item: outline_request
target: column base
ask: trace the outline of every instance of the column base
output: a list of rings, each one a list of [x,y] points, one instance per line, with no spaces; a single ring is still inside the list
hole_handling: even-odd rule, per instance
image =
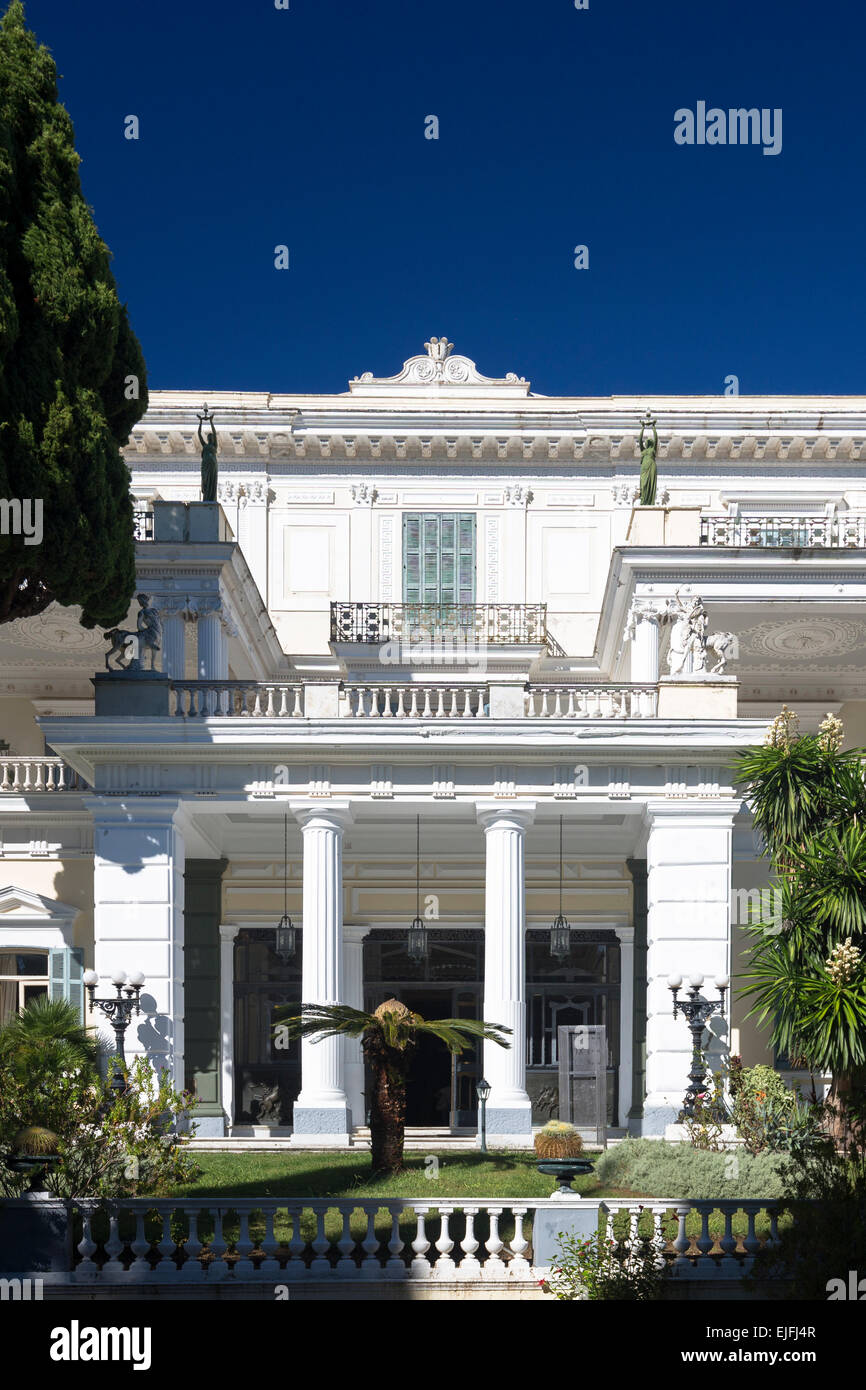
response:
[[[330,1147],[345,1147],[349,1145],[352,1128],[351,1113],[347,1105],[319,1107],[295,1104],[293,1112],[293,1132],[291,1142],[293,1146],[313,1148]]]
[[[226,1137],[228,1130],[224,1116],[210,1115],[194,1117],[193,1122],[195,1126],[195,1138],[219,1138]]]
[[[488,1148],[510,1148],[531,1149],[533,1145],[531,1110],[531,1103],[525,1105],[511,1106],[486,1106],[486,1140]]]

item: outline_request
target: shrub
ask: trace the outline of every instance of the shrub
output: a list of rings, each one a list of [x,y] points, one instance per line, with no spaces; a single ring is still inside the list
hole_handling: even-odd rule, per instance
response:
[[[782,1170],[785,1156],[766,1153],[751,1155],[742,1151],[714,1152],[696,1149],[689,1144],[647,1139],[627,1139],[607,1150],[596,1163],[595,1174],[599,1184],[606,1188],[623,1189],[639,1194],[660,1198],[722,1199],[775,1198],[783,1194]]]
[[[657,1241],[649,1238],[637,1239],[628,1244],[610,1239],[595,1232],[585,1239],[573,1234],[561,1234],[558,1241],[559,1250],[549,1277],[542,1286],[560,1301],[648,1301],[660,1298],[667,1268]]]
[[[87,1067],[60,1072],[43,1070],[34,1064],[26,1077],[7,1067],[0,1067],[0,1193],[14,1197],[27,1187],[27,1178],[12,1173],[5,1165],[5,1156],[21,1145],[21,1132],[38,1126],[56,1133],[60,1161],[46,1176],[46,1189],[60,1197],[161,1195],[170,1193],[176,1184],[191,1181],[199,1171],[175,1130],[186,1123],[194,1103],[186,1093],[176,1093],[165,1074],[157,1077],[145,1059],[138,1057],[127,1071],[129,1089],[119,1097]]]

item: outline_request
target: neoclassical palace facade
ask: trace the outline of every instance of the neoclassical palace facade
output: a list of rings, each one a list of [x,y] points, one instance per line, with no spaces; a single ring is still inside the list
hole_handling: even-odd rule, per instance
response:
[[[361,1049],[336,1039],[283,1048],[275,1024],[298,1000],[372,1007],[394,995],[428,1017],[483,1017],[513,1030],[508,1050],[490,1046],[452,1061],[442,1048],[418,1051],[409,1088],[409,1125],[472,1130],[479,1077],[491,1083],[486,1122],[492,1143],[521,1145],[557,1108],[558,1028],[573,1023],[605,1027],[608,1123],[616,1130],[658,1136],[679,1112],[691,1057],[688,1027],[672,1013],[670,975],[734,981],[728,1006],[712,1020],[711,1058],[738,1051],[747,1063],[774,1059],[736,990],[749,904],[767,883],[766,868],[730,771],[735,751],[760,741],[783,701],[812,729],[829,710],[843,717],[849,744],[866,742],[866,398],[544,397],[516,374],[493,380],[435,338],[392,377],[363,373],[336,395],[211,394],[219,448],[218,502],[200,503],[199,393],[157,392],[126,450],[136,504],[138,585],[162,625],[156,670],[105,671],[103,638],[59,607],[0,629],[0,1004],[4,1015],[44,991],[84,1004],[81,971],[95,968],[104,994],[116,970],[145,972],[141,1011],[126,1040],[199,1096],[199,1134],[339,1146],[367,1122]],[[648,410],[658,422],[657,503],[638,505],[638,436]]]

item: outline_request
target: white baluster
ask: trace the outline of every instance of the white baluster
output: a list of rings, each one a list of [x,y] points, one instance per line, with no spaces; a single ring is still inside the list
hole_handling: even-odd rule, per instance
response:
[[[384,703],[382,718],[390,718],[394,716],[391,709],[391,691],[389,686],[383,687]]]
[[[515,1233],[510,1243],[510,1247],[513,1257],[508,1265],[508,1274],[510,1278],[528,1278],[531,1272],[529,1263],[525,1257],[525,1253],[530,1243],[524,1234],[523,1225],[524,1218],[527,1214],[527,1209],[522,1207],[516,1207],[512,1209],[515,1223]]]
[[[400,1219],[403,1209],[401,1203],[388,1208],[392,1221],[391,1236],[388,1242],[390,1257],[385,1266],[386,1277],[393,1277],[404,1278],[406,1271],[406,1263],[400,1256],[404,1248],[404,1243],[400,1235]]]
[[[464,699],[463,718],[473,718],[471,692],[470,688],[466,687],[464,693]]]
[[[274,698],[275,692],[273,686],[267,686],[267,703],[265,712],[267,717],[271,718],[275,717],[276,713]]]
[[[235,1278],[243,1279],[252,1276],[255,1271],[250,1255],[254,1247],[249,1231],[249,1210],[243,1210],[239,1213],[240,1219],[240,1227],[239,1236],[235,1246],[235,1252],[240,1258],[235,1261],[233,1272]]]
[[[150,1250],[150,1242],[146,1239],[145,1228],[146,1212],[138,1208],[135,1212],[136,1231],[135,1237],[130,1247],[134,1257],[129,1269],[131,1280],[136,1283],[150,1274],[150,1264],[146,1257]]]
[[[82,1258],[75,1268],[76,1278],[95,1277],[98,1272],[96,1265],[91,1258],[98,1248],[96,1243],[92,1238],[92,1210],[80,1208],[82,1223],[82,1240],[78,1243],[77,1250]]]
[[[437,707],[434,716],[436,718],[442,718],[445,716],[444,695],[444,687],[439,686],[437,691],[438,697]]]
[[[201,1253],[203,1247],[198,1235],[198,1226],[199,1212],[193,1209],[188,1212],[189,1233],[183,1244],[183,1248],[186,1258],[181,1267],[181,1278],[187,1281],[197,1280],[203,1278],[205,1271],[200,1259]]]
[[[427,718],[432,718],[432,713],[430,699],[431,695],[431,691],[430,687],[424,687],[424,708],[422,713],[422,717]]]
[[[483,1279],[500,1279],[505,1276],[506,1268],[504,1263],[500,1257],[500,1253],[505,1246],[499,1234],[499,1219],[502,1213],[502,1207],[488,1207],[488,1213],[490,1224],[490,1233],[485,1245],[488,1255],[483,1267],[482,1275]]]
[[[398,690],[397,695],[397,702],[396,717],[401,719],[406,717],[406,712],[404,704],[405,695],[407,694],[405,687],[401,686]]]
[[[276,1215],[278,1209],[275,1204],[263,1205],[261,1209],[265,1219],[265,1232],[261,1242],[261,1247],[264,1252],[264,1257],[259,1266],[259,1275],[276,1275],[280,1274],[280,1270],[277,1254],[279,1247],[274,1228]]]
[[[314,1258],[310,1267],[310,1274],[314,1276],[329,1275],[331,1271],[331,1265],[325,1255],[330,1248],[330,1241],[325,1232],[325,1225],[326,1209],[320,1209],[314,1213],[316,1220],[316,1234],[312,1244]]]
[[[209,1243],[209,1252],[213,1259],[208,1263],[207,1274],[208,1282],[223,1279],[229,1274],[228,1262],[224,1259],[228,1247],[223,1235],[223,1210],[215,1206],[213,1210],[214,1220],[214,1234]]]
[[[292,1234],[288,1246],[289,1258],[282,1276],[288,1279],[300,1279],[306,1277],[308,1272],[303,1259],[306,1243],[302,1233],[302,1219],[303,1209],[301,1205],[289,1205],[286,1210],[292,1221]]]
[[[475,717],[480,718],[484,718],[484,710],[486,694],[486,687],[480,687],[477,691],[478,702]]]
[[[418,705],[418,691],[417,687],[413,685],[411,688],[411,704],[409,714],[410,718],[416,718],[419,716]]]
[[[476,1280],[480,1279],[482,1271],[481,1265],[476,1254],[479,1244],[474,1227],[475,1218],[478,1213],[478,1207],[464,1207],[465,1229],[464,1235],[460,1243],[464,1254],[456,1272],[460,1279]]]
[[[379,1241],[375,1228],[375,1222],[378,1209],[378,1203],[364,1204],[364,1209],[367,1215],[367,1233],[361,1245],[364,1255],[361,1264],[361,1277],[367,1279],[381,1279],[382,1271],[378,1257]]]
[[[439,1206],[440,1223],[440,1236],[435,1243],[435,1247],[439,1254],[439,1258],[434,1262],[433,1273],[434,1277],[439,1278],[453,1279],[456,1274],[456,1267],[450,1253],[454,1247],[454,1242],[450,1235],[449,1226],[450,1218],[453,1214],[455,1208],[448,1206]]]
[[[358,1275],[359,1271],[358,1267],[351,1258],[355,1248],[355,1241],[350,1229],[351,1217],[353,1209],[347,1206],[343,1212],[343,1226],[341,1238],[336,1244],[341,1253],[341,1257],[336,1266],[336,1273],[344,1277],[348,1276],[353,1277]]]
[[[416,1207],[415,1212],[417,1224],[416,1236],[410,1245],[415,1255],[410,1266],[410,1273],[412,1278],[430,1278],[431,1268],[429,1261],[425,1258],[430,1245],[425,1228],[425,1218],[429,1211],[429,1207]]]

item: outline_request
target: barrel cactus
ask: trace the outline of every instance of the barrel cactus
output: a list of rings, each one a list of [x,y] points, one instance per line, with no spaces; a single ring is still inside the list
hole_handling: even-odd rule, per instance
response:
[[[582,1153],[583,1141],[577,1129],[571,1124],[558,1120],[551,1120],[535,1135],[534,1145],[537,1156],[542,1160],[576,1158]]]

